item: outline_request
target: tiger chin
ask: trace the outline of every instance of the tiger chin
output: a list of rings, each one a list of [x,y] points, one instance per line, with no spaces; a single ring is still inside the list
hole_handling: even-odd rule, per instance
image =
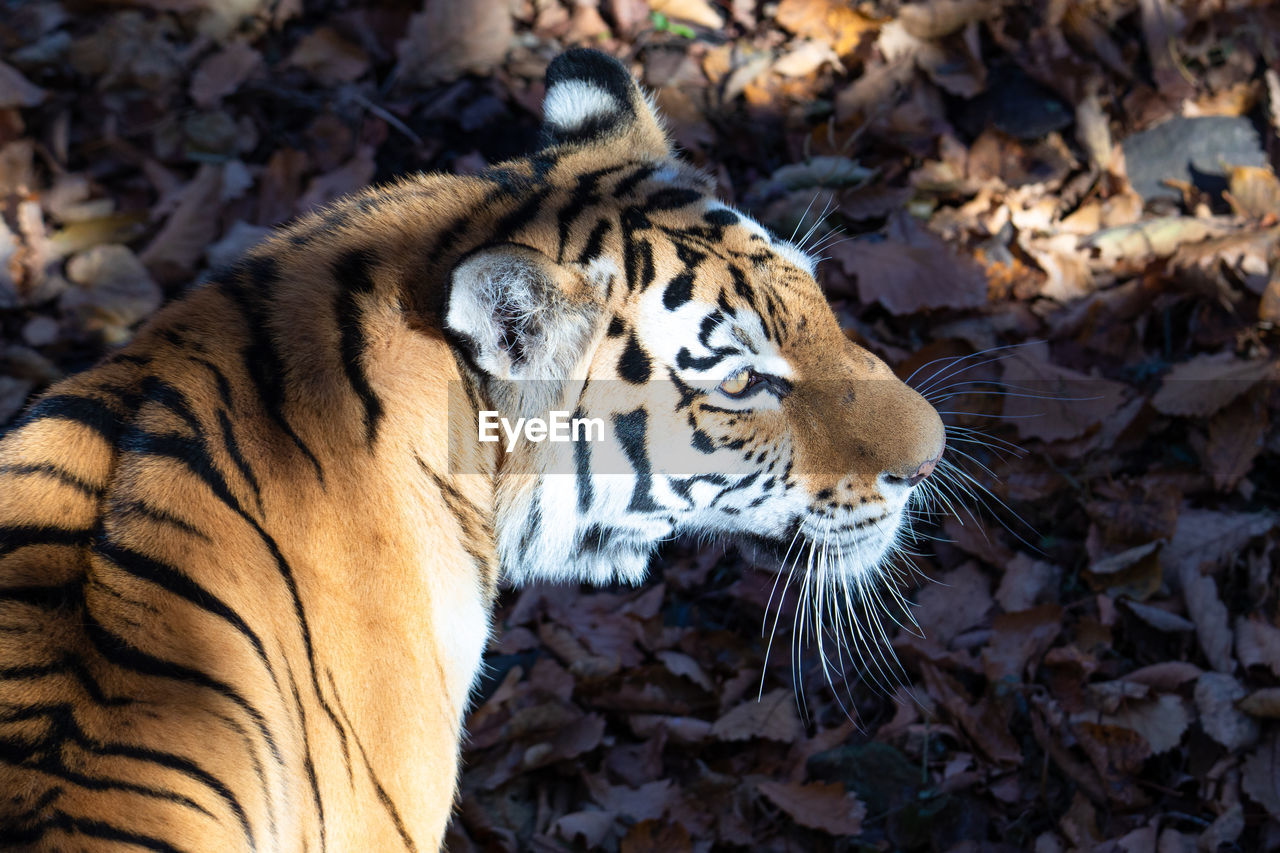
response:
[[[0,442],[0,839],[16,850],[438,850],[451,813],[467,699],[480,667],[498,581],[641,581],[655,545],[683,533],[745,538],[779,554],[798,546],[838,555],[840,572],[872,575],[893,542],[914,489],[941,457],[945,435],[937,413],[877,358],[847,340],[814,280],[814,260],[715,198],[712,179],[676,159],[650,104],[620,63],[592,50],[569,50],[549,66],[541,150],[470,176],[420,175],[343,200],[278,232],[236,264],[159,312],[126,348],[39,397]],[[476,429],[480,411],[515,419],[552,410],[598,419],[607,435],[593,442],[482,442]]]

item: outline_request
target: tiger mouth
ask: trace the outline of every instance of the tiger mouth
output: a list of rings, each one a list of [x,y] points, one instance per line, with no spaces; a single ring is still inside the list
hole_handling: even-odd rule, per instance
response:
[[[839,555],[856,563],[873,553],[872,561],[877,562],[883,547],[877,547],[875,540],[879,538],[874,533],[856,528],[817,534],[806,528],[802,520],[795,520],[788,525],[781,534],[775,536],[744,532],[735,537],[739,551],[747,562],[760,568],[776,570],[808,553],[811,548],[825,555]]]

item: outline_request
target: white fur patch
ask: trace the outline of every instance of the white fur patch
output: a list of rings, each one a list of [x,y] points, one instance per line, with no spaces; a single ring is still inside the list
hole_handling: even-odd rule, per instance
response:
[[[569,80],[555,85],[548,91],[544,103],[544,118],[547,123],[562,131],[572,131],[596,117],[619,113],[623,107],[615,98],[603,89],[584,80]]]

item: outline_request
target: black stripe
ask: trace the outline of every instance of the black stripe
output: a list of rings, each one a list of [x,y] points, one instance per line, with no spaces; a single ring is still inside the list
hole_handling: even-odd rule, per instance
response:
[[[0,603],[13,602],[48,609],[54,609],[74,604],[79,596],[82,582],[78,579],[60,585],[34,586],[0,587]]]
[[[714,351],[711,355],[700,358],[693,357],[687,348],[681,347],[677,354],[677,366],[682,370],[692,369],[702,371],[708,370],[721,362],[727,356],[719,351]]]
[[[331,264],[331,271],[340,288],[334,299],[334,311],[340,334],[340,351],[345,375],[364,408],[363,417],[366,443],[371,450],[376,442],[378,426],[383,414],[383,405],[370,384],[363,363],[367,342],[363,327],[364,311],[358,296],[374,293],[372,270],[377,261],[373,252],[364,249],[346,251]]]
[[[0,526],[0,557],[25,547],[45,545],[64,546],[82,546],[88,543],[92,531],[85,529],[71,529],[52,526],[33,525]]]
[[[261,492],[257,478],[252,468],[240,451],[238,443],[235,438],[233,428],[226,410],[220,408],[217,412],[222,433],[223,442],[228,455],[252,490],[260,508],[262,505]]]
[[[0,678],[13,680],[24,679],[36,679],[53,675],[64,675],[72,678],[98,706],[119,707],[133,704],[134,700],[126,696],[120,697],[107,695],[102,687],[79,659],[73,656],[67,655],[52,663],[0,669]]]
[[[593,227],[588,236],[587,240],[577,258],[578,264],[586,264],[601,254],[604,239],[612,227],[612,222],[606,218],[600,218]]]
[[[95,545],[94,553],[105,558],[127,573],[151,582],[186,600],[197,607],[224,620],[251,643],[278,690],[279,684],[263,642],[238,613],[212,592],[176,568],[118,544],[101,538]]]
[[[256,840],[245,810],[235,795],[226,784],[194,762],[175,754],[130,745],[102,742],[91,745],[97,754],[129,758],[152,763],[175,771],[205,785],[227,804],[228,808],[234,813],[253,850],[257,849]]]
[[[78,742],[71,731],[76,728],[69,704],[27,706],[18,711],[0,717],[0,723],[24,721],[47,715],[50,725],[49,731],[33,743],[0,738],[0,762],[31,768],[87,790],[106,792],[121,791],[194,809],[212,818],[214,814],[193,799],[172,791],[125,780],[90,775],[68,766],[62,748],[66,741]],[[89,752],[93,752],[87,745],[82,744]]]
[[[340,713],[347,726],[351,731],[367,773],[381,803],[391,819],[407,850],[416,853],[417,848],[409,834],[397,809],[372,767],[362,743],[344,708],[331,671],[325,670]]]
[[[302,737],[304,766],[310,787],[319,825],[320,845],[322,853],[326,848],[326,828],[324,808],[318,786],[318,782],[313,761],[305,710],[290,666],[287,673],[293,697],[299,716],[299,729]]]
[[[597,190],[600,179],[622,168],[623,163],[600,169],[580,175],[569,198],[557,212],[558,240],[557,262],[563,263],[565,248],[570,239],[572,224],[587,209],[601,200]]]
[[[653,501],[651,493],[652,481],[651,469],[647,454],[646,440],[648,415],[645,409],[639,408],[627,413],[613,416],[615,434],[636,475],[636,482],[627,510],[633,512],[651,512],[662,508]]]
[[[652,366],[650,358],[641,347],[636,336],[633,331],[629,336],[623,352],[619,360],[617,370],[622,379],[631,384],[643,384],[649,381],[652,373]]]
[[[108,509],[108,516],[118,516],[124,519],[134,515],[140,516],[156,522],[171,526],[207,541],[212,541],[208,535],[189,522],[165,510],[151,506],[143,499],[123,503],[110,505]]]
[[[220,398],[224,406],[229,410],[233,408],[231,387],[224,373],[214,364],[206,359],[190,355],[192,361],[201,365],[210,371],[214,378]]]
[[[93,398],[71,395],[56,395],[39,399],[13,427],[15,431],[37,421],[47,419],[59,419],[72,421],[86,426],[98,433],[107,443],[115,444],[123,428],[122,416],[101,401]]]
[[[7,474],[17,476],[45,476],[78,490],[87,497],[96,498],[102,495],[104,488],[90,483],[72,473],[46,462],[42,463],[17,464],[0,466],[0,474]]]
[[[493,239],[499,239],[510,242],[518,232],[536,217],[550,193],[550,189],[544,187],[533,194],[514,210],[506,214],[493,228]]]
[[[316,669],[314,648],[311,632],[294,575],[273,537],[246,511],[230,490],[223,476],[212,462],[201,440],[174,435],[155,435],[136,428],[130,430],[120,442],[121,450],[169,457],[185,465],[193,474],[201,479],[214,495],[247,522],[267,548],[290,594],[295,617],[301,631],[310,671],[311,681],[319,702],[337,731],[343,747],[345,757],[349,761],[346,734],[320,690]]]
[[[294,430],[284,412],[286,397],[284,382],[285,370],[283,361],[272,338],[263,309],[266,297],[279,280],[279,271],[275,260],[269,257],[254,257],[241,262],[229,280],[222,283],[220,291],[241,311],[250,342],[241,350],[245,369],[256,389],[268,416],[311,463],[320,482],[324,482],[323,470],[317,458]]]
[[[574,459],[578,496],[577,505],[580,513],[585,513],[589,511],[594,499],[593,485],[591,475],[591,455],[590,442],[582,440],[573,442],[574,446]],[[580,405],[575,411],[573,416],[575,420],[585,418],[585,413]]]
[[[32,844],[40,840],[51,830],[60,830],[72,836],[81,835],[86,837],[127,844],[162,853],[187,853],[181,849],[160,838],[124,829],[105,822],[72,816],[59,811],[39,823],[14,831],[9,840],[17,843]]]
[[[635,240],[627,239],[624,251],[624,269],[628,292],[634,292],[643,280],[646,285],[652,282],[653,274],[653,256],[651,243],[644,239]]]
[[[694,286],[694,276],[690,271],[678,275],[671,280],[663,291],[663,305],[669,311],[674,311],[691,300]]]
[[[693,189],[685,188],[670,187],[657,190],[645,199],[644,207],[647,212],[676,209],[687,206],[703,198],[703,194]]]
[[[262,713],[231,686],[199,670],[151,655],[131,645],[123,638],[109,631],[97,622],[91,611],[86,609],[83,616],[85,632],[99,654],[114,666],[145,675],[198,685],[219,694],[240,708],[251,718],[278,765],[283,766],[283,758]]]
[[[482,585],[487,595],[492,595],[495,585],[495,580],[489,558],[476,545],[475,540],[483,536],[493,542],[492,518],[430,468],[416,453],[413,457],[421,469],[425,472],[442,495],[447,509],[454,518],[464,536],[463,547],[473,559],[481,576]],[[485,526],[483,530],[477,531],[471,521],[472,516]]]
[[[629,194],[638,185],[654,173],[658,168],[652,164],[646,164],[638,168],[615,185],[613,192],[614,196],[620,198]]]

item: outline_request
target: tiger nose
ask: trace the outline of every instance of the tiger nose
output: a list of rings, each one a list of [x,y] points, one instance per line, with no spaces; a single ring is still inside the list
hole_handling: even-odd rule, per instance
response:
[[[922,463],[908,477],[892,471],[884,471],[881,476],[888,482],[912,487],[918,484],[932,474],[942,457],[945,447],[945,440],[942,449],[940,449],[935,457]]]

